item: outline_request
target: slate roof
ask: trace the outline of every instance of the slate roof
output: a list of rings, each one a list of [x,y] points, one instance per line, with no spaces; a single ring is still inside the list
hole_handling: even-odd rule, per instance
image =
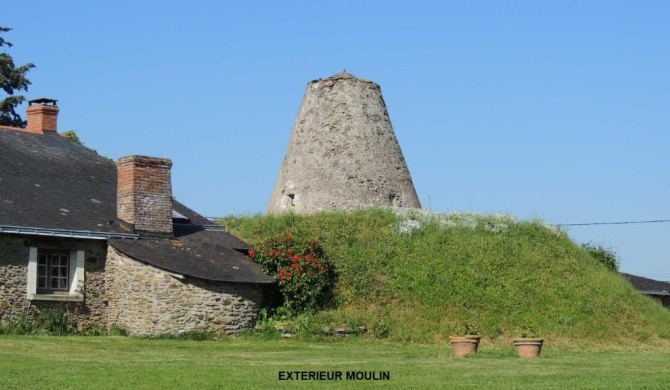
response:
[[[636,289],[646,294],[653,295],[670,295],[670,282],[659,281],[638,276],[625,273],[622,273],[622,276],[628,280]]]
[[[173,239],[142,239],[138,240],[108,239],[109,244],[118,251],[131,258],[137,259],[162,269],[176,273],[208,280],[261,283],[274,283],[274,278],[262,274],[257,264],[250,261],[246,256],[246,249],[233,248],[224,244],[226,233],[214,231],[200,231],[182,235]]]
[[[4,226],[109,233],[132,233],[131,226],[116,218],[116,207],[117,173],[115,163],[91,150],[53,132],[34,134],[0,127],[0,229]],[[189,219],[187,224],[174,224],[174,238],[109,239],[108,243],[121,252],[135,259],[172,272],[208,280],[251,283],[272,283],[273,279],[262,273],[260,266],[250,261],[245,255],[249,245],[221,228],[212,228],[209,220],[174,199],[173,210]]]
[[[116,166],[112,161],[100,156],[94,151],[78,144],[54,132],[43,134],[35,134],[18,131],[0,129],[0,224],[4,225],[107,232],[121,231],[113,222],[116,218]]]

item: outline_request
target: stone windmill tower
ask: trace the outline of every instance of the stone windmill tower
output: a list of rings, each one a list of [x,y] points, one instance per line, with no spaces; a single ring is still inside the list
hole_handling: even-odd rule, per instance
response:
[[[371,81],[358,78],[344,71],[329,78],[309,82],[299,112],[268,208],[268,213],[281,213],[292,212],[305,214],[326,210],[350,210],[376,206],[421,207],[406,163],[391,124],[379,85]]]

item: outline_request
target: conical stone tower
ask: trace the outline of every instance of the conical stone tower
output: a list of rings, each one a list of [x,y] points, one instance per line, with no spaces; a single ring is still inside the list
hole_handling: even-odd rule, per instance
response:
[[[268,213],[284,213],[291,212],[306,214],[326,210],[350,210],[370,207],[391,206],[417,208],[421,207],[406,163],[391,124],[379,85],[369,80],[360,79],[345,71],[326,79],[315,80],[308,84],[268,208]]]

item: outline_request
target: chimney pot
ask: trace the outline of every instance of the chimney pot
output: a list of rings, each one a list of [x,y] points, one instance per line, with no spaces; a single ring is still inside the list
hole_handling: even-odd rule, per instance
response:
[[[57,132],[57,118],[59,110],[58,106],[56,104],[58,100],[46,98],[39,98],[28,101],[29,105],[27,109],[27,126],[23,131],[41,134],[48,131],[53,132]]]

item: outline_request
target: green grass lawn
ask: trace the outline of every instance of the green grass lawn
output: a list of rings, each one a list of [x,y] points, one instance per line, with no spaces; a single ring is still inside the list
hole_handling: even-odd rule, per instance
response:
[[[444,388],[539,388],[544,389],[593,388],[670,389],[670,351],[564,351],[548,347],[537,360],[523,360],[516,358],[511,347],[484,345],[475,358],[453,359],[450,349],[443,346],[386,344],[366,341],[314,342],[291,340],[275,340],[237,339],[214,341],[152,340],[122,337],[0,336],[0,389],[82,388],[178,389],[333,388],[435,389]],[[370,371],[385,371],[390,373],[389,381],[279,381],[279,371],[319,371]]]

